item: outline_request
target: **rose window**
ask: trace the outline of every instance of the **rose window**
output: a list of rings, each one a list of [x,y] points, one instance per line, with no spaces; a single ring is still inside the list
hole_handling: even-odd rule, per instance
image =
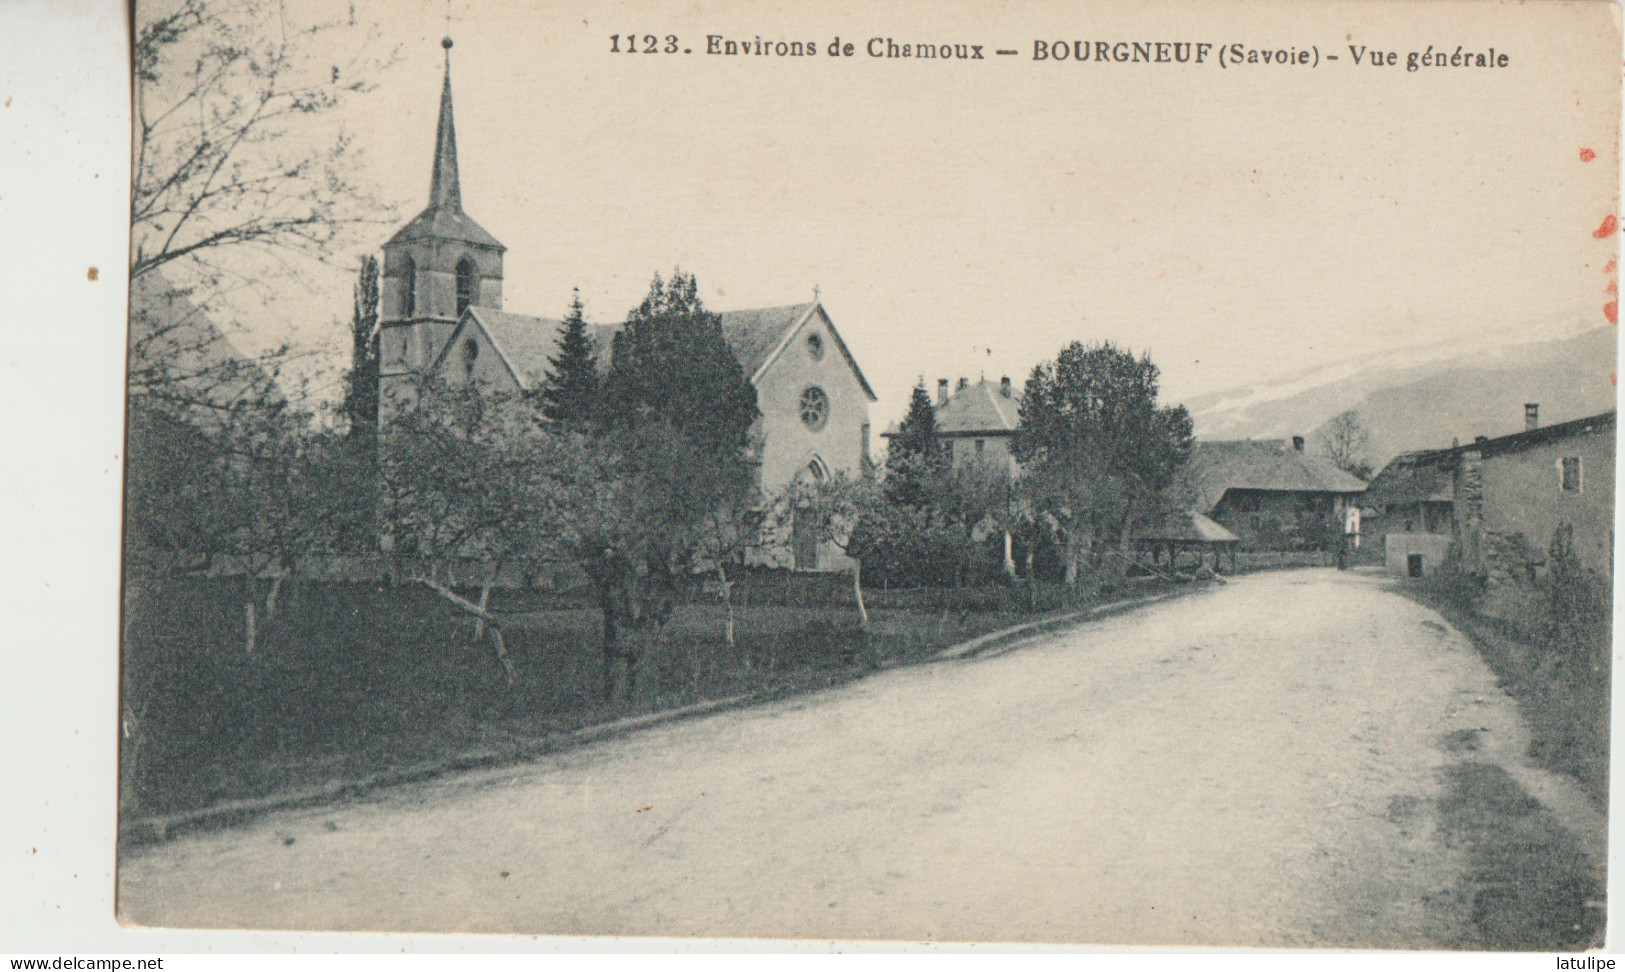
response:
[[[817,387],[810,387],[803,392],[800,400],[799,411],[801,419],[808,428],[814,431],[822,429],[827,422],[829,411],[829,401],[825,392]]]

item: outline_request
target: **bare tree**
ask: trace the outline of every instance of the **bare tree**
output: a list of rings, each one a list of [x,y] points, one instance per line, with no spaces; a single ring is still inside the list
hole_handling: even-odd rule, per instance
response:
[[[131,209],[131,279],[185,262],[215,278],[226,268],[222,258],[237,253],[280,258],[293,253],[324,262],[339,257],[344,232],[359,222],[381,222],[390,215],[350,178],[356,149],[342,130],[324,131],[320,116],[332,114],[348,96],[369,91],[373,75],[390,61],[369,55],[375,37],[344,22],[295,23],[281,3],[250,0],[175,0],[139,6],[144,16],[136,28],[132,53],[135,89]],[[348,49],[336,62],[328,51]]]
[[[1362,479],[1369,479],[1372,473],[1372,467],[1365,455],[1365,449],[1369,441],[1369,431],[1364,427],[1356,410],[1348,410],[1335,417],[1323,427],[1319,434],[1319,442],[1324,452],[1338,468]]]

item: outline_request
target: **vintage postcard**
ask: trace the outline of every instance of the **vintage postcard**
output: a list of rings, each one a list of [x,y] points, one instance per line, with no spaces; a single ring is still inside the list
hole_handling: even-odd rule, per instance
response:
[[[1605,944],[1616,396],[1621,12],[1609,2],[752,3],[136,0],[117,918],[132,927],[876,942],[1583,951]]]

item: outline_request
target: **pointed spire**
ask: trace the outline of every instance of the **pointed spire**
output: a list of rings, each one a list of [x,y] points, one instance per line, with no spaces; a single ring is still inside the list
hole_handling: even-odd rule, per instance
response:
[[[445,51],[445,69],[430,195],[430,210],[445,208],[461,212],[460,190],[452,102],[449,61],[449,53],[453,42],[449,36],[442,39],[442,45]]]

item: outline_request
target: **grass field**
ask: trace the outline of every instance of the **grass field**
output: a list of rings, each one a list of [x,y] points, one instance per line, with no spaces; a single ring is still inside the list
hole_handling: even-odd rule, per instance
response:
[[[123,741],[121,809],[124,817],[184,812],[230,800],[263,796],[404,766],[477,748],[500,749],[604,721],[752,691],[772,693],[811,690],[861,676],[873,666],[921,658],[945,646],[1031,618],[1009,610],[932,610],[880,607],[871,611],[870,650],[864,653],[853,608],[752,604],[735,609],[735,646],[724,642],[725,609],[715,604],[681,604],[659,638],[646,638],[637,681],[624,700],[603,702],[599,612],[574,606],[535,611],[516,601],[503,629],[516,677],[511,687],[487,639],[474,643],[472,620],[422,588],[359,584],[310,584],[289,595],[275,620],[259,622],[254,652],[247,652],[241,580],[191,580],[138,589],[127,603],[124,684],[127,733]]]

